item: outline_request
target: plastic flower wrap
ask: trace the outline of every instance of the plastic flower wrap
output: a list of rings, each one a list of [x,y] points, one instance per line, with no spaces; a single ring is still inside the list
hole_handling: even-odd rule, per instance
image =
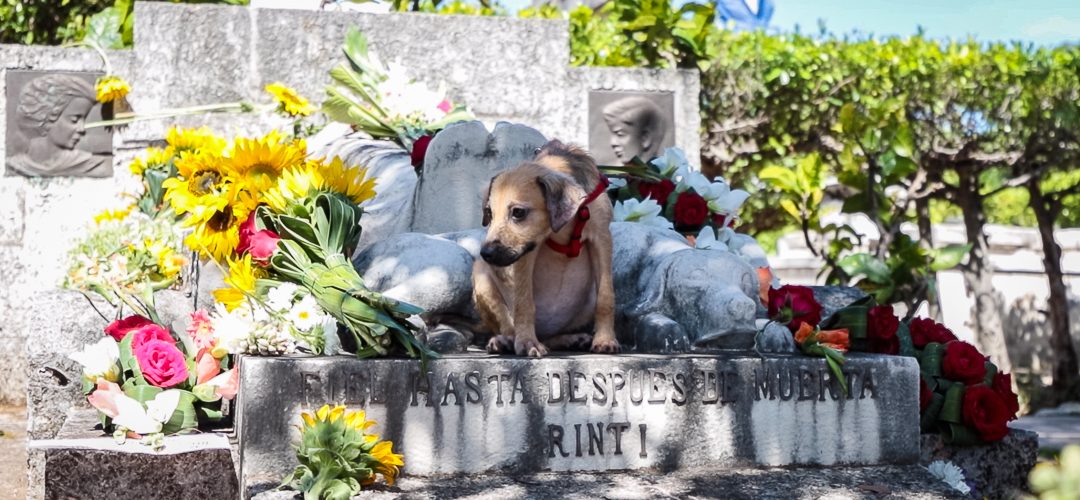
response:
[[[667,148],[661,156],[646,164],[636,157],[626,167],[605,167],[606,171],[625,174],[630,178],[626,184],[613,192],[617,203],[627,204],[633,200],[652,209],[654,203],[661,209],[656,214],[668,221],[675,230],[687,235],[697,234],[704,228],[720,229],[733,226],[741,206],[750,195],[745,191],[731,188],[723,179],[708,180],[703,174],[692,169],[683,151],[677,148]],[[640,217],[652,225],[653,217]]]
[[[411,153],[422,143],[426,148],[426,141],[419,141],[422,137],[430,136],[450,123],[473,118],[464,106],[451,103],[446,97],[443,88],[433,91],[407,75],[405,68],[398,64],[385,65],[368,45],[366,37],[355,29],[350,29],[346,36],[343,51],[347,61],[331,70],[330,75],[334,83],[327,87],[327,98],[323,105],[323,112],[333,120],[348,124],[376,138],[393,140]]]
[[[331,407],[327,405],[314,412],[303,412],[300,430],[300,441],[296,448],[296,457],[300,465],[284,479],[283,485],[303,492],[305,498],[319,499],[323,498],[346,499],[359,494],[363,487],[374,483],[379,474],[390,485],[394,484],[404,463],[402,455],[393,453],[391,442],[380,440],[378,436],[366,432],[377,423],[367,420],[364,411],[346,411],[344,406]]]

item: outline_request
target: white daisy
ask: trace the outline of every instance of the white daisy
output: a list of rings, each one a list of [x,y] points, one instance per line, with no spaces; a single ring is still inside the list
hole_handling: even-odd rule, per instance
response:
[[[306,295],[300,301],[296,303],[288,313],[288,317],[293,326],[299,330],[306,332],[310,331],[324,320],[324,314],[312,295]]]

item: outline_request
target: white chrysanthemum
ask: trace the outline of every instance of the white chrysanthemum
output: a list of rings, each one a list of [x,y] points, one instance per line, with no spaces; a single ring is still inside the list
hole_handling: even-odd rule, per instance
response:
[[[970,493],[970,488],[966,482],[963,470],[954,463],[946,461],[939,460],[931,462],[927,468],[931,474],[951,487],[960,493],[965,495]]]
[[[663,177],[671,177],[673,173],[682,168],[688,168],[689,164],[686,155],[680,148],[670,147],[664,150],[661,156],[658,157],[649,163],[658,168]]]
[[[117,363],[119,359],[119,351],[117,342],[111,337],[106,336],[93,344],[86,345],[82,351],[71,353],[68,357],[83,366],[83,375],[87,380],[95,381],[99,378],[103,378],[111,382],[116,382],[119,378],[120,371]]]
[[[291,308],[288,314],[288,318],[294,327],[302,331],[306,332],[310,331],[324,320],[324,313],[317,303],[313,296],[309,294],[305,296]]]
[[[285,282],[271,289],[267,293],[267,304],[269,308],[276,312],[283,312],[291,309],[295,295],[299,287],[295,284],[290,282]]]
[[[662,209],[656,201],[650,198],[643,201],[634,199],[630,199],[616,203],[613,208],[613,217],[615,221],[635,222],[655,227],[667,229],[672,229],[673,225],[670,221],[660,216]]]
[[[217,338],[216,345],[223,347],[229,354],[237,354],[244,353],[247,349],[248,340],[254,330],[254,326],[249,307],[245,304],[230,312],[225,310],[222,304],[218,304],[217,309],[212,318],[214,334]]]

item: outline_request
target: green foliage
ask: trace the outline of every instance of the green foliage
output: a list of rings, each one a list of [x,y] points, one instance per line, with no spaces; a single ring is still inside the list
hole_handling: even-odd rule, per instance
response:
[[[117,48],[130,47],[132,43],[133,13],[134,0],[0,0],[0,43],[55,45],[79,41],[89,38],[104,48]],[[222,3],[245,6],[249,0],[170,0],[174,3]]]
[[[1056,461],[1038,463],[1029,474],[1029,482],[1032,492],[1038,495],[1040,500],[1055,500],[1074,499],[1080,497],[1080,445],[1069,445],[1062,449],[1060,455]]]

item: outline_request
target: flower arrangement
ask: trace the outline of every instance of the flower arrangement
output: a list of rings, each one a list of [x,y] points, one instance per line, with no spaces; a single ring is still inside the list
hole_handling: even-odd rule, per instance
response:
[[[896,316],[891,305],[878,305],[870,295],[822,319],[821,309],[809,287],[786,285],[778,289],[770,289],[768,295],[769,316],[773,320],[784,324],[792,331],[801,350],[806,354],[825,357],[831,369],[842,385],[846,385],[838,368],[844,361],[842,354],[845,350],[916,357],[921,371],[920,394],[921,425],[924,432],[941,432],[947,443],[963,445],[998,441],[1008,434],[1008,421],[1015,420],[1019,409],[1018,399],[1012,388],[1011,375],[1003,373],[971,344],[959,340],[946,326],[929,319],[919,317],[903,322]]]
[[[615,190],[614,220],[639,222],[645,224],[672,229],[717,246],[728,238],[723,232],[735,224],[739,209],[749,195],[745,190],[733,189],[722,179],[710,181],[701,173],[691,168],[684,152],[677,148],[667,148],[661,156],[647,163],[636,160],[627,168],[608,168],[607,171],[621,171],[629,174],[627,181]]]
[[[395,142],[411,154],[414,166],[420,168],[428,142],[435,133],[451,123],[473,118],[464,105],[453,103],[446,99],[443,87],[433,91],[408,76],[404,67],[397,63],[384,64],[369,46],[365,36],[354,28],[347,32],[343,49],[346,61],[331,70],[330,75],[333,83],[326,88],[327,98],[321,109],[330,119],[350,125],[356,130],[364,132],[377,139],[387,139]]]
[[[346,411],[344,406],[331,407],[327,405],[314,412],[302,412],[303,424],[299,427],[301,438],[296,448],[296,456],[300,465],[286,477],[282,485],[303,492],[305,500],[332,499],[347,499],[359,494],[363,487],[374,483],[379,474],[392,486],[404,464],[402,455],[393,453],[391,441],[381,441],[378,436],[366,432],[376,422],[367,420],[364,411]]]
[[[145,439],[156,447],[162,445],[159,436],[193,431],[198,424],[220,420],[223,415],[220,401],[235,397],[238,384],[238,372],[224,351],[214,349],[214,344],[191,333],[175,337],[165,328],[146,317],[134,315],[112,322],[104,331],[105,335],[97,342],[69,356],[83,367],[82,388],[90,404],[100,412],[104,429],[113,431],[118,440],[128,437]]]

